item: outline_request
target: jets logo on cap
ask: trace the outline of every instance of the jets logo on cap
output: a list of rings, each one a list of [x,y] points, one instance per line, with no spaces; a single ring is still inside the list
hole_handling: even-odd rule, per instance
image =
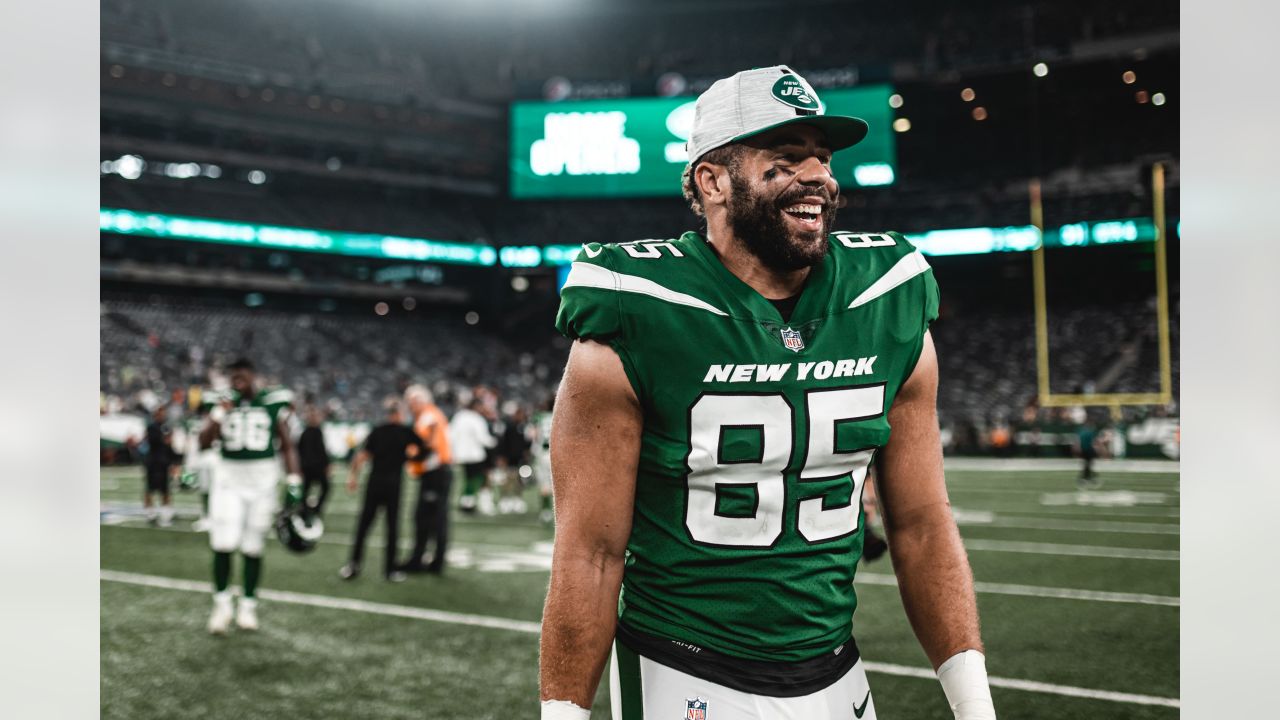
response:
[[[794,74],[787,74],[779,78],[772,87],[771,92],[775,99],[787,105],[801,110],[818,111],[821,106],[815,94]]]

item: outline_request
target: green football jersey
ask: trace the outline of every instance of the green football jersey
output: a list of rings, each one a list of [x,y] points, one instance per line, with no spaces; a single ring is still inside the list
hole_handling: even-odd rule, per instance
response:
[[[284,408],[293,401],[293,393],[287,389],[276,387],[260,389],[251,399],[242,398],[235,390],[227,391],[227,397],[233,405],[221,425],[221,457],[231,460],[255,460],[275,457],[276,425]]]
[[[563,288],[556,328],[570,339],[587,338],[607,343],[616,351],[643,408],[644,417],[634,511],[619,609],[621,621],[634,630],[751,660],[802,661],[832,650],[850,639],[856,598],[852,582],[863,544],[862,487],[875,454],[891,436],[886,412],[920,356],[927,325],[937,317],[938,289],[926,260],[898,233],[831,233],[827,258],[813,270],[788,322],[768,300],[729,272],[700,234],[689,232],[677,239],[584,245]]]

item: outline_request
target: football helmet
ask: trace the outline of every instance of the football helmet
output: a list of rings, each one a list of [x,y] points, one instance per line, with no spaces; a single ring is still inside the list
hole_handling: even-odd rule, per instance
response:
[[[295,506],[281,511],[276,519],[275,528],[277,536],[282,545],[295,553],[307,553],[314,549],[325,531],[321,518],[310,509],[303,506]]]

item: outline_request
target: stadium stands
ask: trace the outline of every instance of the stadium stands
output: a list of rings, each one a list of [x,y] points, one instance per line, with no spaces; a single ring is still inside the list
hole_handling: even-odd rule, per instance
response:
[[[503,397],[533,408],[554,393],[569,344],[548,329],[520,348],[507,338],[472,327],[435,312],[414,319],[338,314],[289,313],[255,309],[107,300],[102,309],[102,386],[105,393],[121,398],[126,407],[137,407],[139,394],[153,399],[208,383],[210,373],[241,354],[255,359],[265,377],[293,388],[302,399],[324,405],[336,420],[376,420],[380,399],[412,382],[427,382],[448,409],[463,391],[480,384],[495,388]],[[963,425],[982,427],[1016,422],[1036,399],[1034,333],[1029,311],[982,312],[944,318],[933,327],[942,378],[939,400],[940,420],[953,431]],[[1051,375],[1054,392],[1155,392],[1159,390],[1153,307],[1148,302],[1080,306],[1050,314]],[[1175,377],[1177,370],[1177,302],[1173,304]]]

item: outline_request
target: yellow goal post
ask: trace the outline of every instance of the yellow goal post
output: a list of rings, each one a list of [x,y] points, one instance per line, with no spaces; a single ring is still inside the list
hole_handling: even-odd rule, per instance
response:
[[[1031,220],[1041,235],[1041,241],[1032,252],[1035,310],[1035,329],[1038,400],[1041,407],[1108,406],[1114,417],[1123,406],[1162,405],[1172,402],[1172,367],[1170,346],[1165,195],[1165,170],[1162,163],[1152,165],[1153,222],[1155,229],[1155,269],[1160,391],[1148,393],[1080,393],[1074,394],[1052,393],[1050,382],[1049,343],[1046,295],[1043,206],[1039,179],[1031,179],[1029,188]]]

